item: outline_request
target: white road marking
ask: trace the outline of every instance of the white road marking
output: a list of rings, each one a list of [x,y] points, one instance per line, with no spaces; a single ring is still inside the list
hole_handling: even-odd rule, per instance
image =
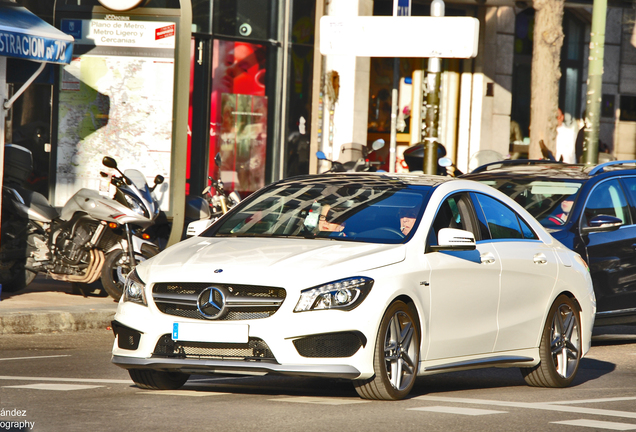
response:
[[[6,358],[0,358],[0,361],[18,360],[39,359],[55,358],[64,357],[69,357],[72,355],[52,355],[48,356],[38,356],[26,357]]]
[[[109,384],[133,384],[132,380],[98,379],[69,378],[40,377],[11,376],[0,376],[0,380],[30,381],[45,381],[68,382],[92,383]]]
[[[433,406],[429,407],[410,408],[406,410],[426,411],[429,412],[443,413],[463,415],[476,416],[483,415],[498,414],[507,413],[507,411],[502,411],[486,410],[470,408],[462,408],[446,406]]]
[[[227,395],[231,393],[209,392],[204,391],[184,390],[153,390],[149,391],[136,392],[139,395],[153,395],[176,396],[183,396],[195,397],[214,396]]]
[[[636,429],[636,424],[617,423],[611,422],[596,421],[594,420],[581,419],[579,420],[563,421],[555,422],[551,422],[552,424],[569,425],[569,426],[586,427],[598,429],[617,430],[623,431]]]
[[[65,391],[90,389],[104,387],[102,386],[76,385],[70,384],[54,384],[38,383],[40,384],[35,384],[12,386],[3,386],[3,388],[29,389],[42,390]]]
[[[438,397],[432,396],[417,396],[415,400],[442,402],[451,403],[461,403],[496,406],[507,407],[511,407],[551,411],[583,414],[636,419],[636,412],[632,412],[609,410],[569,406],[546,403],[528,403],[488,400],[461,398]],[[577,404],[577,401],[572,402]]]
[[[549,404],[579,404],[600,403],[611,402],[636,400],[636,397],[617,397],[613,398],[590,399],[586,400],[573,400],[557,401],[549,402]]]
[[[273,399],[268,399],[271,401],[283,402],[300,403],[314,404],[327,405],[343,405],[365,403],[371,402],[370,401],[355,399],[342,399],[334,398],[312,397],[304,396],[302,397],[292,397]]]

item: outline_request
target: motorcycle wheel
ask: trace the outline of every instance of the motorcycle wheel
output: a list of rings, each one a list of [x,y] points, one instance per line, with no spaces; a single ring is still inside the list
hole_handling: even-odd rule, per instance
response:
[[[27,258],[0,262],[0,283],[3,291],[11,293],[19,291],[27,287],[35,278],[38,273],[25,269]],[[9,241],[8,237],[3,235],[2,242],[2,246],[0,246],[0,255],[4,255],[4,249],[11,248],[15,241]],[[17,240],[19,244],[27,245],[27,239],[22,240]],[[6,227],[3,225],[3,234],[5,234]]]
[[[135,254],[135,261],[134,266],[130,266],[127,252],[120,249],[111,252],[106,256],[101,273],[101,280],[104,290],[117,301],[122,297],[125,280],[128,274],[141,262],[154,256],[154,253],[147,251]]]
[[[12,293],[19,291],[27,287],[36,277],[37,273],[25,269],[26,259],[22,260],[6,263],[0,263],[0,284],[2,284],[2,291]]]

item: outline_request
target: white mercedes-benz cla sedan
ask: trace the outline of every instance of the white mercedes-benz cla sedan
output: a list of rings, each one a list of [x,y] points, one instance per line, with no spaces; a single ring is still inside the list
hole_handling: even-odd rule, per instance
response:
[[[393,400],[407,397],[418,375],[487,367],[519,367],[529,385],[561,388],[572,383],[583,355],[590,349],[596,304],[589,272],[582,258],[552,238],[527,211],[496,189],[471,181],[437,176],[354,173],[289,178],[267,186],[246,199],[199,236],[182,242],[139,265],[129,276],[112,325],[115,333],[112,362],[127,370],[138,387],[149,389],[176,389],[185,384],[191,374],[241,373],[349,378],[362,398]]]

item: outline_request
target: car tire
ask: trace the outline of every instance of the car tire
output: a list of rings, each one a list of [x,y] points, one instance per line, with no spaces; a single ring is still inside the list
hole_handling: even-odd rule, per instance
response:
[[[418,370],[420,341],[420,335],[416,311],[401,301],[394,301],[386,311],[381,322],[374,350],[374,376],[366,380],[353,380],[354,386],[359,396],[365,399],[386,400],[397,400],[402,399],[408,395],[414,385]]]
[[[131,378],[136,385],[141,389],[158,390],[175,390],[181,388],[191,375],[179,372],[169,372],[145,369],[130,369],[128,371]]]
[[[549,312],[542,335],[539,349],[540,353],[540,363],[534,367],[520,369],[527,384],[531,386],[559,388],[569,386],[573,381],[579,366],[581,357],[581,335],[580,312],[577,306],[567,295],[560,295],[553,304]]]

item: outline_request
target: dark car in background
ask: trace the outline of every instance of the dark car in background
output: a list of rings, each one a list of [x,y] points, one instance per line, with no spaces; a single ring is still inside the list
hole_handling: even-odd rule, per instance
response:
[[[463,177],[489,185],[503,192],[525,208],[559,241],[582,256],[589,266],[597,300],[596,325],[607,325],[636,323],[636,161],[613,161],[594,166],[578,165],[541,161],[503,161],[482,166]]]

